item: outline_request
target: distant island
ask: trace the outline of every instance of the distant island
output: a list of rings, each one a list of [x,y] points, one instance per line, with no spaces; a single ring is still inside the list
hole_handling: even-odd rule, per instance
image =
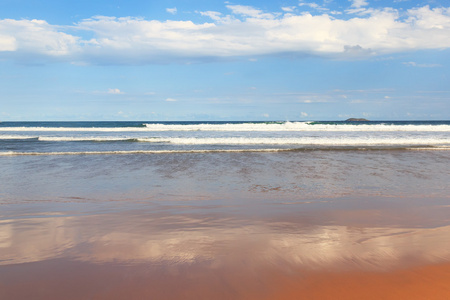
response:
[[[351,122],[364,122],[369,121],[369,120],[362,118],[350,118],[344,121]]]

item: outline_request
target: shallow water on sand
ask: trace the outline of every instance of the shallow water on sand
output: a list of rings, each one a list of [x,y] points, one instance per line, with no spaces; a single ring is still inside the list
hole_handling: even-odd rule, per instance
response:
[[[402,296],[443,299],[450,295],[450,187],[449,151],[372,150],[368,151],[308,151],[269,153],[190,153],[83,156],[0,156],[0,299],[275,299],[298,299],[300,294],[310,299],[358,299],[398,299]]]

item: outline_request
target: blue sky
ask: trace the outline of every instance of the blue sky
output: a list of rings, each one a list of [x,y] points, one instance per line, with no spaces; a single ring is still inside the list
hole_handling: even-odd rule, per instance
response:
[[[0,0],[0,121],[19,120],[319,120],[339,120],[351,117],[363,117],[373,120],[450,120],[450,3],[446,1],[379,0],[261,1],[170,0],[164,1],[110,0],[106,1]]]

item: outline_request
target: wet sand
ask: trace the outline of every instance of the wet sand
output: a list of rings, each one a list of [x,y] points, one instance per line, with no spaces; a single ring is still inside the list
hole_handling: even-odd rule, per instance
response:
[[[302,213],[298,210],[308,204],[298,203],[279,207],[278,212],[254,214],[223,213],[224,207],[177,205],[169,208],[156,205],[139,210],[108,212],[86,212],[46,213],[29,215],[24,212],[10,219],[1,221],[0,250],[0,299],[447,299],[450,295],[450,226],[443,224],[448,208],[441,205],[428,205],[420,209],[401,212],[376,209],[356,210],[329,210],[321,208]],[[440,220],[427,220],[430,214],[441,216]],[[268,208],[272,212],[278,204]]]
[[[19,266],[8,266],[2,273],[0,287],[0,299],[435,299],[450,299],[450,264],[431,265],[402,269],[386,272],[366,272],[358,271],[340,272],[308,271],[290,268],[283,271],[277,268],[268,268],[249,271],[237,266],[222,269],[200,266],[159,266],[151,268],[122,265],[103,265],[55,260],[42,263],[32,263]]]
[[[436,265],[417,267],[386,272],[357,272],[329,273],[323,274],[319,273],[311,274],[305,279],[294,282],[287,280],[288,284],[280,291],[276,291],[276,298],[283,299],[450,299],[450,264],[443,264],[441,265]]]
[[[159,157],[110,157],[115,163],[96,158],[52,158],[12,157],[0,165],[2,189],[0,195],[0,300],[45,299],[363,299],[450,299],[450,212],[448,154],[393,152],[385,153],[319,152],[302,154],[186,155]]]

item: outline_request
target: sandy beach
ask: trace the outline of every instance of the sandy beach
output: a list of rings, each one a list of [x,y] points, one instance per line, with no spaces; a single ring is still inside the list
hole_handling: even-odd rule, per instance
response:
[[[1,206],[0,217],[0,299],[15,299],[246,299],[448,299],[450,295],[450,250],[449,151],[369,150],[319,150],[280,152],[234,152],[104,155],[13,155],[0,157]]]
[[[450,299],[450,264],[443,264],[408,267],[387,271],[332,271],[307,271],[290,267],[283,271],[276,267],[269,268],[247,269],[244,261],[238,266],[228,266],[224,268],[209,266],[157,266],[153,267],[112,264],[95,264],[54,260],[38,263],[32,263],[16,266],[2,267],[0,290],[0,299],[439,299]]]
[[[71,205],[72,210],[64,212],[47,212],[28,214],[33,204],[20,214],[1,221],[0,299],[280,299],[449,299],[450,273],[448,239],[450,227],[444,224],[448,208],[438,203],[443,199],[426,199],[433,204],[403,211],[392,209],[329,209],[329,205],[349,206],[355,199],[322,199],[325,205],[302,213],[310,203],[268,204],[270,213],[265,210],[250,213],[256,203],[227,207],[208,204],[208,200],[178,201],[170,206],[153,203],[125,202],[108,204],[117,208],[114,212],[101,210],[81,199],[66,200],[61,206]],[[381,201],[375,198],[359,199],[358,203]],[[428,215],[434,215],[435,219],[429,220]]]

